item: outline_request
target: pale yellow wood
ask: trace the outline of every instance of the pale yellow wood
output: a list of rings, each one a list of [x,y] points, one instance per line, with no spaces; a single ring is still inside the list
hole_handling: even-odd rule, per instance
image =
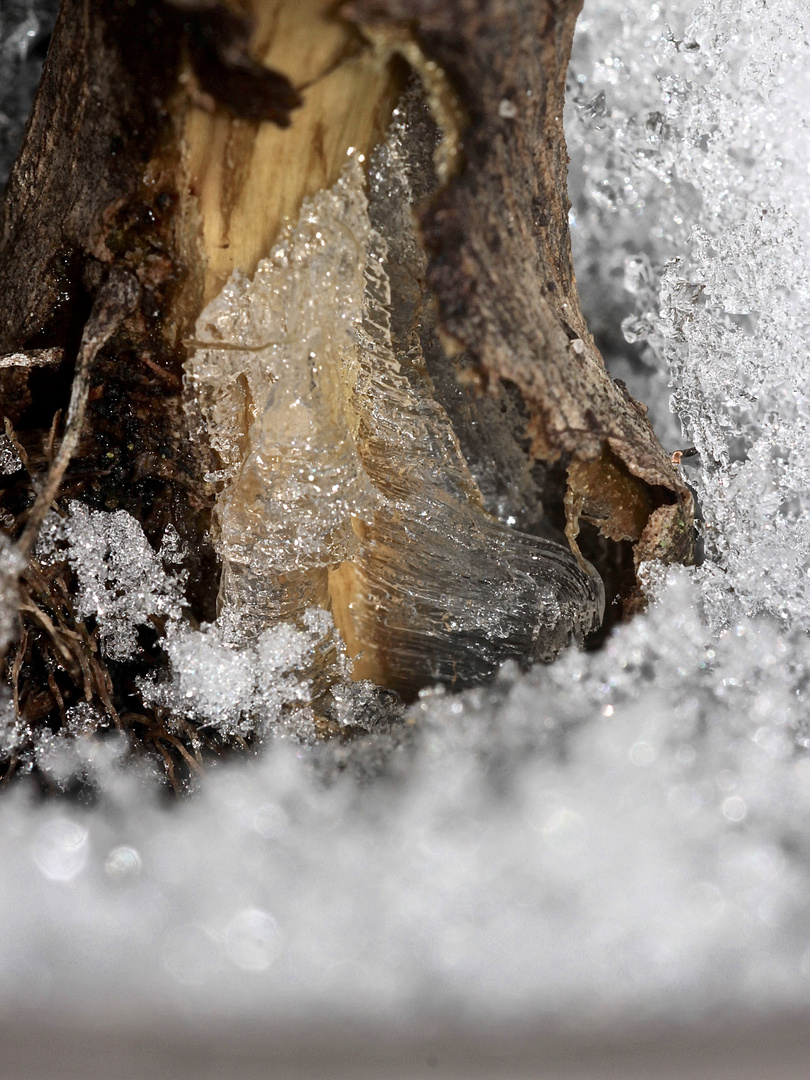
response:
[[[252,0],[255,29],[251,45],[255,58],[286,75],[297,88],[313,82],[304,92],[305,104],[293,112],[289,129],[237,119],[218,107],[211,112],[194,92],[193,77],[185,73],[188,96],[184,129],[189,193],[199,209],[202,225],[202,253],[205,263],[203,303],[217,295],[235,267],[252,274],[261,258],[268,254],[284,220],[296,218],[305,197],[333,184],[341,174],[350,147],[365,154],[380,140],[390,117],[396,95],[388,68],[372,51],[364,50],[333,67],[354,43],[353,32],[330,15],[334,0]]]
[[[376,662],[376,649],[373,656],[364,647],[355,630],[355,610],[357,605],[363,603],[358,588],[357,576],[359,568],[354,562],[346,561],[328,571],[328,586],[331,612],[346,647],[347,654],[352,661],[352,679],[370,679],[380,684],[384,680]]]
[[[389,672],[385,662],[384,627],[379,625],[380,633],[376,641],[363,641],[357,630],[358,622],[367,624],[368,620],[362,617],[367,601],[362,584],[362,568],[355,561],[345,561],[338,566],[329,568],[328,577],[329,609],[346,648],[346,652],[352,663],[351,676],[355,681],[368,680],[384,686],[389,682]],[[360,538],[369,539],[369,532],[364,523],[354,519],[353,526],[355,532]]]
[[[285,221],[297,219],[303,199],[335,184],[345,167],[349,151],[366,156],[384,136],[401,89],[383,52],[359,47],[353,30],[330,15],[335,0],[249,0],[238,5],[255,23],[250,49],[254,58],[288,77],[296,88],[303,88],[304,105],[293,112],[290,128],[237,119],[200,94],[190,69],[185,70],[175,110],[182,126],[186,183],[183,235],[192,269],[184,303],[190,329],[201,309],[219,293],[235,268],[251,276],[260,260],[268,255]],[[364,650],[354,631],[355,605],[362,604],[354,564],[345,563],[324,575],[322,604],[330,609],[355,665],[355,676],[385,682],[378,649]]]

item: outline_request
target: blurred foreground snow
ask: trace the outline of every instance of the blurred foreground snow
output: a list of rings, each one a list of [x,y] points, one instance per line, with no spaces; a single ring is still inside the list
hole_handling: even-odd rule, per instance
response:
[[[171,1016],[346,1017],[406,1022],[437,1012],[457,1018],[698,1016],[713,1005],[801,1007],[810,1004],[810,772],[807,682],[810,669],[809,354],[810,141],[805,113],[810,87],[810,21],[804,0],[713,0],[701,5],[585,0],[570,81],[571,214],[578,275],[587,310],[615,374],[648,402],[664,443],[700,452],[684,463],[703,508],[706,563],[697,570],[650,571],[651,611],[615,633],[600,654],[575,654],[525,676],[506,668],[495,685],[456,696],[427,692],[403,724],[342,746],[268,742],[259,758],[211,771],[193,798],[167,807],[150,776],[118,769],[116,744],[87,742],[79,751],[103,791],[94,808],[39,802],[20,784],[0,798],[0,1000],[5,1008],[38,1002],[121,1015],[139,1006]],[[156,581],[146,600],[163,604],[172,587],[167,571],[133,537],[132,550]],[[216,696],[218,689],[186,664],[182,693]],[[684,430],[667,409],[670,393]]]

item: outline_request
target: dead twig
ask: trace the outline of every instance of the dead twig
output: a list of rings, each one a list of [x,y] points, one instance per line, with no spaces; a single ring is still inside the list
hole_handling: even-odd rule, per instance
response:
[[[19,612],[28,614],[37,621],[46,632],[52,641],[55,648],[61,656],[63,665],[70,665],[74,656],[61,639],[62,633],[61,627],[58,631],[52,621],[45,612],[36,605],[23,602],[19,606]]]
[[[13,702],[14,706],[15,716],[20,716],[19,678],[25,655],[28,645],[28,633],[27,628],[23,627],[22,634],[13,662],[11,675]]]
[[[51,465],[43,487],[38,495],[18,544],[19,552],[26,558],[30,555],[42,524],[57,494],[64,474],[77,448],[85,415],[94,363],[101,348],[107,343],[124,320],[135,308],[140,290],[137,280],[130,272],[116,267],[111,273],[99,292],[84,330],[77,360],[63,438]]]
[[[8,417],[4,417],[4,427],[6,436],[18,454],[26,471],[31,475],[28,456],[26,451],[19,440],[11,422]]]
[[[48,686],[57,704],[58,709],[61,721],[64,727],[67,728],[67,718],[64,699],[52,672],[48,672],[47,677]]]
[[[16,351],[8,353],[0,354],[0,370],[10,368],[19,368],[30,369],[36,367],[59,367],[64,357],[64,350],[57,347],[50,348]]]
[[[47,447],[47,459],[50,467],[53,463],[55,452],[56,434],[58,429],[58,425],[62,415],[62,410],[58,409],[54,415],[49,432]]]

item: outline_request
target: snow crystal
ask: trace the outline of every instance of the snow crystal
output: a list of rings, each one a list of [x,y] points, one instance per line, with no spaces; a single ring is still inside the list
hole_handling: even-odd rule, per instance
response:
[[[68,561],[77,578],[76,609],[81,619],[92,615],[98,627],[102,652],[111,659],[121,661],[131,658],[139,652],[138,628],[163,620],[178,619],[186,573],[166,569],[182,561],[179,538],[173,526],[167,526],[159,553],[152,549],[139,523],[125,511],[107,512],[90,510],[79,502],[71,502],[66,519],[50,517],[37,544],[37,558],[46,562],[57,560],[65,546]]]
[[[145,676],[137,680],[143,704],[226,735],[263,736],[274,726],[288,734],[312,735],[312,673],[325,652],[332,656],[338,676],[349,677],[340,645],[334,640],[332,619],[327,612],[312,607],[303,613],[300,628],[284,622],[263,632],[255,640],[243,638],[239,648],[232,641],[233,631],[227,622],[193,628],[182,617],[186,571],[182,569],[183,547],[174,526],[167,526],[158,552],[152,548],[137,520],[124,511],[95,511],[72,501],[64,518],[52,515],[45,524],[36,548],[37,559],[46,564],[66,559],[75,574],[77,585],[75,600],[77,615],[95,619],[103,655],[121,662],[140,655],[139,631],[148,626],[159,633],[159,642],[169,661],[168,674]],[[37,763],[60,787],[68,782],[72,766],[80,773],[86,762],[68,737],[86,734],[99,727],[99,717],[88,703],[79,703],[68,710],[64,730],[55,736],[46,731],[38,736]]]
[[[265,735],[272,729],[306,736],[312,733],[312,680],[308,677],[315,666],[319,650],[332,648],[332,622],[326,612],[312,609],[304,613],[304,629],[285,623],[267,629],[253,642],[234,648],[220,625],[216,624],[197,630],[172,626],[162,643],[170,661],[171,681],[139,680],[144,704],[164,708],[175,716],[184,717],[203,727],[212,727],[227,735]],[[344,678],[349,673],[341,667]]]
[[[23,466],[22,460],[16,447],[6,433],[0,433],[0,474],[6,475],[10,475],[20,470]]]
[[[810,865],[805,847],[810,821],[810,760],[795,751],[795,735],[807,731],[803,684],[810,646],[799,657],[779,630],[743,621],[715,639],[706,629],[698,588],[687,571],[671,570],[652,612],[617,632],[603,651],[589,658],[573,653],[526,676],[507,668],[493,686],[459,695],[428,691],[411,713],[411,741],[392,739],[374,781],[359,787],[349,772],[321,782],[339,748],[327,743],[302,755],[292,742],[271,744],[259,759],[214,771],[191,800],[168,815],[143,787],[108,769],[103,812],[31,807],[15,796],[0,805],[0,856],[8,872],[0,910],[7,932],[0,941],[0,970],[7,974],[22,950],[38,948],[44,962],[0,982],[4,992],[55,1001],[68,992],[130,1008],[129,986],[147,986],[152,1006],[169,1016],[212,1009],[259,1019],[298,1011],[417,1019],[424,1007],[439,1007],[467,1017],[689,1012],[699,988],[701,1004],[792,1001],[806,994],[802,958],[810,938]],[[18,901],[34,893],[40,898],[36,921]],[[76,893],[67,907],[62,890],[68,880]]]
[[[742,614],[768,613],[795,628],[810,629],[810,547],[808,437],[810,386],[806,357],[810,351],[810,197],[807,180],[810,143],[805,104],[810,87],[807,39],[810,21],[806,5],[786,2],[775,5],[770,19],[758,0],[727,4],[710,0],[697,6],[655,4],[649,11],[616,2],[587,6],[579,26],[571,72],[568,129],[575,225],[572,234],[578,278],[595,330],[604,339],[611,367],[649,400],[657,429],[674,448],[693,445],[700,454],[699,468],[688,471],[703,509],[703,535],[709,562],[700,576],[718,629]],[[667,385],[683,431],[666,415]],[[633,350],[621,346],[616,313],[625,312],[622,329]]]

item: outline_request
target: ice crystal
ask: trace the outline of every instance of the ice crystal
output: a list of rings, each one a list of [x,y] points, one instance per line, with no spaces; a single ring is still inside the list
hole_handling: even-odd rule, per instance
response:
[[[801,4],[777,3],[769,20],[761,3],[745,0],[734,4],[707,2],[693,9],[656,3],[641,19],[633,7],[609,2],[584,12],[570,77],[572,90],[568,129],[572,155],[573,237],[579,282],[615,369],[650,399],[659,430],[673,447],[695,445],[700,465],[689,472],[702,506],[707,565],[701,576],[715,626],[725,626],[743,612],[773,614],[792,627],[810,629],[810,535],[807,450],[810,390],[805,359],[810,349],[808,125],[804,104],[810,85],[807,51],[808,13]],[[683,430],[681,434],[662,410],[667,380]],[[623,334],[635,349],[621,348],[616,313],[624,311]]]
[[[182,570],[183,548],[175,528],[167,526],[158,552],[153,549],[136,519],[124,511],[93,511],[75,501],[64,518],[50,517],[37,544],[37,559],[47,564],[66,559],[76,576],[76,613],[83,618],[92,617],[98,630],[102,654],[115,661],[129,660],[140,655],[139,634],[143,627],[152,627],[168,660],[168,672],[138,679],[143,704],[166,711],[176,721],[185,720],[228,736],[264,736],[271,727],[282,733],[311,737],[313,730],[312,700],[317,694],[313,673],[328,660],[338,677],[348,677],[345,660],[334,636],[331,616],[318,607],[302,611],[299,628],[285,621],[236,647],[225,623],[193,629],[182,616],[186,572]],[[33,737],[36,765],[60,784],[68,782],[72,765],[81,774],[82,757],[71,750],[70,739],[96,730],[100,719],[90,705],[82,703],[68,710],[65,724],[56,738],[46,731]]]
[[[202,727],[213,727],[225,735],[264,736],[271,730],[277,734],[296,734],[305,738],[313,734],[312,700],[314,696],[311,675],[323,651],[334,651],[332,619],[322,609],[312,608],[303,613],[302,629],[285,622],[263,631],[254,642],[236,648],[224,638],[222,628],[216,624],[199,630],[173,626],[162,643],[170,662],[170,681],[141,680],[141,690],[145,704],[163,708],[175,717],[184,717]],[[339,655],[336,666],[339,674],[348,675]]]
[[[144,535],[141,525],[126,511],[108,512],[90,510],[79,502],[73,502],[65,519],[50,518],[38,543],[37,557],[45,562],[57,560],[63,551],[77,579],[76,610],[80,618],[93,617],[98,628],[102,652],[112,659],[120,661],[132,658],[139,651],[138,628],[179,618],[186,573],[174,568],[181,560],[179,537],[172,526],[167,526],[160,551],[155,552]]]
[[[19,452],[14,444],[6,434],[0,434],[0,474],[6,475],[10,475],[18,471],[23,467]]]

